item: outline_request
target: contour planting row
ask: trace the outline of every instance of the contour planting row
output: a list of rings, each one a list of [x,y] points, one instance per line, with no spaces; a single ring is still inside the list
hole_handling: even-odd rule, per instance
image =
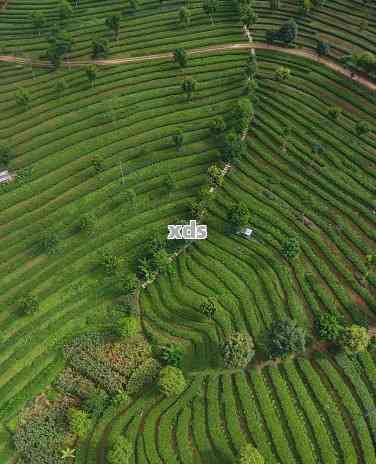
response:
[[[114,0],[104,3],[98,0],[79,0],[71,18],[61,23],[62,28],[72,33],[73,48],[68,57],[88,57],[92,51],[92,41],[100,37],[109,38],[111,55],[122,55],[133,56],[168,51],[178,46],[192,48],[225,43],[238,42],[245,40],[242,36],[238,16],[231,1],[220,0],[218,10],[214,16],[214,25],[204,11],[202,1],[198,0],[190,2],[191,22],[189,28],[179,24],[179,11],[185,4],[167,2],[161,3],[157,0],[140,1],[138,10],[132,13],[126,2],[120,3]],[[50,0],[33,4],[20,2],[16,4],[11,2],[6,10],[0,14],[0,41],[5,54],[23,54],[37,58],[46,52],[48,45],[47,40],[48,32],[55,23],[60,23],[57,16],[57,3]],[[121,23],[118,39],[105,25],[106,18],[117,13],[121,13]],[[30,16],[35,11],[44,12],[46,19],[46,26],[40,29],[40,34],[33,26]]]

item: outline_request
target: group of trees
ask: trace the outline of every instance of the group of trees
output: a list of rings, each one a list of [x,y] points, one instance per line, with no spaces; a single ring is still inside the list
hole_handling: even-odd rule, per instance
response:
[[[366,350],[370,342],[370,337],[367,328],[356,324],[346,325],[345,320],[339,314],[332,310],[318,316],[316,320],[316,330],[320,339],[333,342],[350,354],[362,352]]]
[[[266,39],[268,43],[280,42],[284,44],[289,45],[293,44],[297,38],[298,34],[298,26],[294,19],[290,19],[290,20],[283,24],[278,31],[267,31],[266,35]]]

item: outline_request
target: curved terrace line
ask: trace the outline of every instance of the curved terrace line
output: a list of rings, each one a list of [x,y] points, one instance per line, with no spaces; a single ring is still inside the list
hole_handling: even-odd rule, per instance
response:
[[[359,83],[375,93],[376,89],[376,84],[364,76],[354,73],[345,67],[328,58],[319,56],[309,49],[303,48],[286,48],[274,45],[263,43],[236,43],[234,44],[227,44],[186,50],[189,55],[209,54],[211,53],[238,50],[243,51],[256,49],[265,50],[270,50],[283,53],[290,55],[306,58],[315,62],[319,63],[344,76]],[[173,52],[165,52],[167,53],[155,54],[126,58],[117,58],[98,60],[79,60],[63,60],[62,65],[66,67],[80,67],[92,64],[100,66],[111,66],[156,60],[173,59]],[[0,62],[5,62],[23,65],[27,64],[36,67],[52,67],[53,65],[47,62],[37,61],[32,61],[31,59],[8,55],[0,55]]]

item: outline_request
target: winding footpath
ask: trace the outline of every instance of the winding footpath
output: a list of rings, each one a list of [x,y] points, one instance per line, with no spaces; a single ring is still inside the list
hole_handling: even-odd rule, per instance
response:
[[[254,43],[246,31],[245,33],[250,41],[247,43],[240,43],[228,44],[191,49],[187,50],[188,55],[194,55],[207,54],[237,50],[238,51],[253,51],[258,49],[263,50],[270,50],[295,56],[306,58],[321,64],[334,71],[366,87],[373,92],[376,92],[376,83],[359,74],[353,73],[344,66],[326,57],[320,57],[314,52],[306,48],[287,48],[265,43]],[[92,64],[99,66],[110,66],[158,60],[173,59],[173,52],[164,53],[124,58],[115,58],[99,60],[64,60],[61,65],[69,68],[86,66]],[[0,55],[0,62],[14,63],[20,65],[30,65],[36,67],[44,67],[51,68],[53,65],[47,62],[39,61],[33,61],[29,58],[25,58],[9,55]]]

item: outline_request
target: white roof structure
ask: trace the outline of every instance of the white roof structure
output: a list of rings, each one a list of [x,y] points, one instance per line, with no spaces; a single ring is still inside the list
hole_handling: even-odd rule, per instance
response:
[[[248,227],[243,227],[238,230],[237,234],[250,239],[252,235],[253,231],[254,230]]]
[[[12,176],[10,175],[9,171],[3,171],[1,172],[0,173],[0,183],[7,182],[8,182],[12,180]]]

